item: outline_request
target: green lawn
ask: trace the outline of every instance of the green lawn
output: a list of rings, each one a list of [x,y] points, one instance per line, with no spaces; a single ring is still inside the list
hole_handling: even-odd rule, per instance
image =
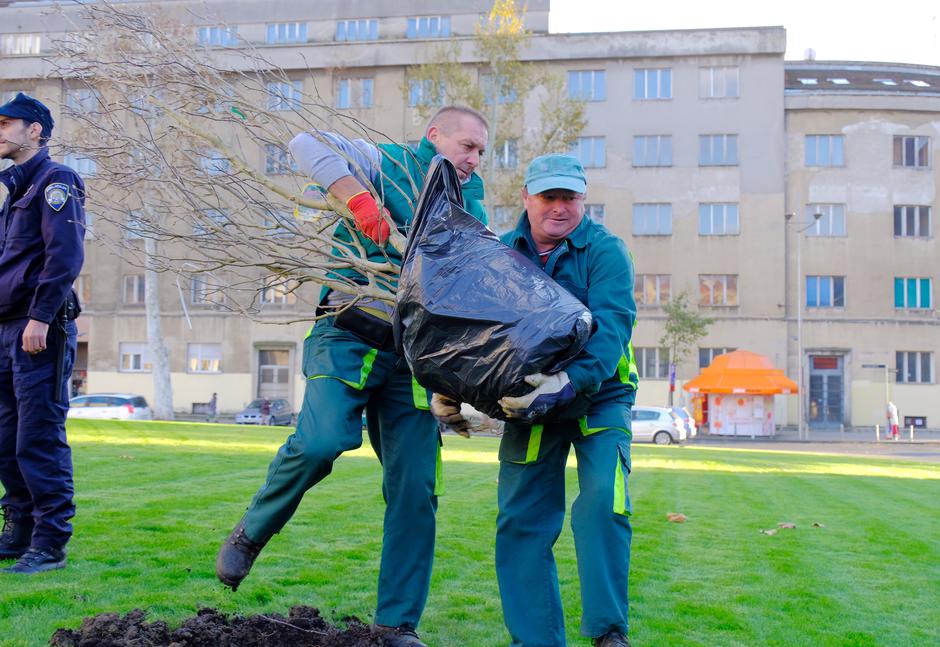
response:
[[[940,544],[937,540],[940,475],[935,465],[870,458],[708,448],[637,445],[630,491],[634,509],[631,590],[631,636],[634,645],[935,645],[940,594]],[[76,627],[85,615],[142,608],[172,626],[204,605],[239,613],[285,612],[292,604],[311,604],[333,619],[353,614],[367,621],[373,611],[382,515],[379,466],[368,446],[339,459],[333,474],[308,494],[293,521],[270,544],[236,595],[225,589],[214,578],[214,552],[262,481],[268,463],[287,430],[216,425],[74,421],[69,426],[75,461],[78,511],[67,570],[26,578],[0,577],[0,645],[44,645],[56,627]],[[493,564],[497,439],[447,437],[445,451],[446,495],[441,499],[436,563],[431,595],[420,631],[432,647],[483,647],[509,644],[502,624]],[[578,635],[579,595],[570,528],[558,541],[557,551],[571,645],[587,645]],[[758,532],[789,521],[798,526],[769,537]],[[684,525],[665,521],[670,510],[688,515]],[[569,496],[575,492],[575,470],[569,470]]]

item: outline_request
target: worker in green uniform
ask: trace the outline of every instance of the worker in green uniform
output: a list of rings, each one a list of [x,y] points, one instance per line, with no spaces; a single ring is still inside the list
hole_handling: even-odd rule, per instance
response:
[[[597,326],[585,347],[561,373],[529,375],[526,380],[532,390],[522,396],[501,398],[500,404],[509,418],[500,444],[496,552],[496,567],[505,621],[515,647],[557,647],[566,645],[564,619],[553,548],[565,521],[565,466],[572,446],[576,453],[579,492],[571,511],[582,598],[581,633],[602,647],[628,646],[628,573],[632,534],[627,479],[630,472],[631,416],[638,378],[630,343],[636,314],[633,264],[624,242],[585,216],[586,179],[580,162],[568,155],[548,155],[535,158],[528,168],[522,195],[525,209],[515,230],[503,236],[503,242],[532,260],[589,308]],[[463,428],[459,404],[435,394],[431,408],[438,418],[456,428]]]
[[[216,572],[221,581],[235,590],[246,576],[262,548],[290,519],[306,491],[328,475],[337,456],[362,444],[361,414],[365,408],[369,438],[383,468],[383,494],[386,504],[375,623],[391,646],[422,647],[416,631],[428,594],[434,548],[437,499],[440,488],[440,433],[429,408],[428,392],[415,382],[404,358],[395,352],[390,321],[391,307],[381,301],[361,299],[351,308],[352,296],[324,288],[319,312],[338,312],[338,316],[319,319],[304,340],[303,365],[306,388],[295,431],[281,447],[270,466],[266,479],[217,555]],[[482,180],[475,173],[487,141],[487,123],[480,114],[468,108],[448,106],[433,116],[416,151],[399,144],[374,144],[324,132],[298,134],[288,145],[301,171],[346,204],[355,219],[355,230],[340,224],[333,238],[364,246],[371,261],[401,263],[400,253],[385,244],[391,231],[384,214],[389,214],[400,232],[410,224],[431,158],[440,153],[453,163],[461,180],[465,209],[485,223]],[[339,269],[336,276],[364,283],[365,278],[348,269]]]

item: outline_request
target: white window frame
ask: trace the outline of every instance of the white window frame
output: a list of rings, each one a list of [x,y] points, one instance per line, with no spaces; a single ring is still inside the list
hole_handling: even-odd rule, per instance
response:
[[[446,90],[444,82],[433,79],[409,79],[408,98],[408,107],[429,106],[438,106],[443,105]]]
[[[844,309],[846,300],[845,283],[845,276],[831,275],[806,275],[805,280],[805,307],[821,309]],[[836,284],[841,284],[842,303],[836,303],[837,291]],[[811,304],[810,299],[812,293],[815,293],[815,302]],[[816,287],[810,289],[814,283]]]
[[[277,23],[266,23],[266,44],[294,44],[307,42],[307,22],[277,22]]]
[[[600,102],[606,100],[606,70],[569,70],[567,87],[569,99],[588,102]]]
[[[125,372],[148,373],[152,371],[152,367],[153,361],[149,344],[141,342],[119,342],[118,367],[118,372]]]
[[[266,282],[259,295],[260,301],[263,305],[272,305],[283,306],[296,304],[297,300],[296,289],[299,287],[297,281],[293,279],[273,279]]]
[[[494,149],[494,160],[496,169],[517,169],[519,164],[518,155],[518,140],[515,138],[507,138],[499,145]]]
[[[232,171],[231,161],[220,152],[213,149],[209,149],[204,151],[199,159],[199,165],[202,171],[209,176],[217,176],[226,174]]]
[[[894,236],[898,238],[930,238],[932,234],[932,210],[930,205],[894,205],[894,221],[893,225]],[[926,233],[924,230],[924,222],[926,222]]]
[[[97,164],[95,159],[90,157],[86,157],[73,152],[63,155],[63,164],[69,167],[77,173],[83,178],[94,177],[97,172]]]
[[[25,56],[36,55],[41,54],[42,38],[40,33],[10,33],[0,35],[0,54],[7,56]]]
[[[268,95],[268,109],[272,111],[287,111],[298,110],[302,107],[303,93],[303,81],[299,80],[293,80],[291,81],[277,81],[267,83],[266,87]]]
[[[662,347],[634,347],[634,358],[638,373],[638,378],[649,380],[664,379],[668,379],[669,375],[669,352],[668,348]],[[652,366],[652,371],[646,370]]]
[[[735,203],[699,203],[699,236],[731,236],[740,234],[740,226],[739,205]]]
[[[582,136],[577,138],[569,153],[578,159],[584,169],[593,168],[602,168],[606,167],[606,137],[602,136]]]
[[[738,66],[708,66],[699,68],[699,97],[705,99],[717,99],[738,98],[740,94],[740,76]]]
[[[930,351],[896,351],[896,382],[906,384],[935,384],[935,374],[934,353]]]
[[[218,233],[218,230],[223,228],[231,223],[229,216],[224,210],[218,209],[201,209],[200,221],[195,222],[193,226],[193,236],[210,236]]]
[[[894,145],[894,166],[898,168],[930,168],[930,137],[926,136],[904,135],[895,135],[893,139]],[[923,154],[920,153],[923,146]]]
[[[739,166],[738,139],[738,134],[707,134],[699,136],[699,166]]]
[[[672,100],[671,68],[666,68],[642,68],[634,70],[634,99],[642,101],[655,100]]]
[[[920,310],[927,310],[933,307],[933,281],[931,277],[893,277],[895,309]],[[902,282],[903,305],[897,305],[897,285],[898,281]],[[910,291],[909,284],[913,281],[915,285],[915,296],[914,303],[911,303],[908,298]],[[928,283],[927,294],[925,304],[922,286],[925,279]]]
[[[806,167],[845,167],[845,135],[804,135],[804,163]]]
[[[145,275],[141,274],[135,274],[133,275],[125,275],[123,279],[122,305],[143,305],[145,302]]]
[[[339,42],[347,42],[372,41],[377,40],[379,36],[377,19],[372,18],[370,19],[356,19],[338,20],[336,24],[335,40]]]
[[[194,374],[220,374],[223,372],[221,367],[222,355],[222,345],[219,343],[189,343],[187,346],[187,373]]]
[[[237,45],[238,35],[238,26],[213,25],[201,26],[196,29],[196,40],[198,45],[206,47],[228,47]]]
[[[283,175],[300,172],[296,161],[289,151],[277,144],[265,144],[265,175]]]
[[[593,203],[591,204],[585,204],[585,216],[590,218],[594,223],[603,225],[605,221],[605,205],[600,203]]]
[[[671,274],[638,274],[635,276],[634,295],[636,306],[657,307],[669,303],[671,298]],[[647,298],[652,294],[652,298]]]
[[[362,109],[374,107],[374,77],[344,77],[338,79],[336,94],[336,109]]]
[[[451,17],[446,15],[412,16],[407,18],[405,39],[411,39],[442,38],[449,38],[451,35]]]
[[[740,301],[738,289],[738,275],[732,274],[701,274],[699,277],[699,305],[705,307],[734,307],[739,305]],[[703,288],[707,288],[708,292],[710,296],[707,302],[702,299]],[[733,295],[733,302],[729,299],[729,295]],[[731,285],[732,289],[728,290]]]
[[[671,236],[673,231],[672,203],[634,203],[632,210],[632,235],[636,237],[643,236]]]
[[[737,350],[735,347],[699,347],[699,368],[702,369],[708,367],[713,362],[715,357]],[[703,353],[707,356],[708,362],[703,364]]]
[[[128,212],[125,222],[124,239],[128,241],[135,240],[140,240],[144,238],[145,227],[141,212],[137,210]]]
[[[844,204],[807,204],[804,213],[805,223],[813,222],[817,213],[822,216],[805,232],[807,236],[816,237],[845,237],[847,233],[847,224]]]
[[[672,135],[636,135],[633,139],[633,155],[632,166],[637,167],[671,167],[673,162],[672,157]]]

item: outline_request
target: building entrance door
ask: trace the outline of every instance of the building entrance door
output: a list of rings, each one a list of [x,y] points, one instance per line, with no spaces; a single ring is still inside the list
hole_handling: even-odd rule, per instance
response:
[[[810,357],[809,396],[807,418],[811,427],[827,427],[838,426],[843,422],[844,382],[843,356],[829,356],[815,355]]]
[[[290,349],[258,349],[258,388],[257,397],[271,400],[282,399],[290,400]]]

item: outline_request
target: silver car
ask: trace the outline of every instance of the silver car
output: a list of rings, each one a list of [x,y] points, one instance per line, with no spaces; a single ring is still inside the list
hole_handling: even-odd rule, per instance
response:
[[[291,425],[294,420],[294,415],[287,400],[283,399],[278,399],[274,400],[270,400],[270,413],[266,422],[269,425]],[[261,411],[264,400],[260,398],[253,401],[241,412],[235,415],[235,424],[254,424],[258,425],[265,424]]]
[[[651,441],[659,445],[667,445],[687,440],[686,428],[682,419],[670,409],[665,407],[635,406],[632,411],[632,433],[634,441]]]
[[[69,403],[68,418],[135,420],[153,420],[153,414],[145,398],[139,395],[122,393],[101,393],[73,397]]]

